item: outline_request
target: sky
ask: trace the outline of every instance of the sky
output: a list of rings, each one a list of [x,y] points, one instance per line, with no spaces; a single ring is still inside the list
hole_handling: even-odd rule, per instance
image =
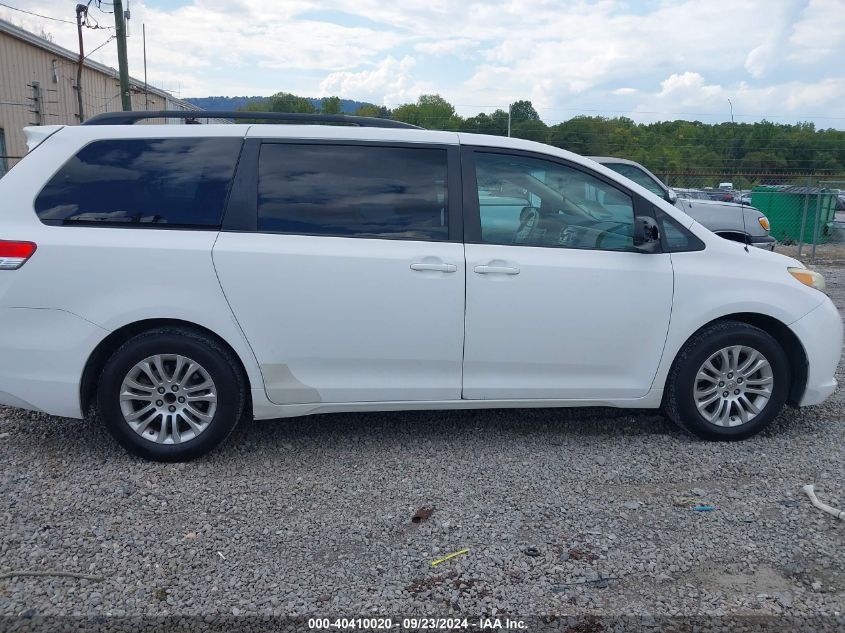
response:
[[[640,122],[682,119],[712,122],[731,121],[750,122],[766,119],[777,123],[814,122],[817,127],[845,129],[845,0],[504,0],[325,0],[130,0],[129,68],[133,77],[143,77],[141,25],[146,24],[149,82],[182,97],[268,95],[281,91],[312,97],[336,95],[392,107],[415,100],[421,94],[439,93],[466,116],[503,107],[517,99],[529,99],[548,125],[579,115],[626,116]],[[76,50],[76,25],[32,16],[0,6],[0,17],[37,33],[47,32],[57,44]],[[73,22],[77,0],[1,0],[5,4]],[[109,3],[92,0],[89,14],[103,26],[114,26]],[[97,61],[117,67],[116,44],[112,41],[91,56]],[[87,51],[105,41],[113,31],[85,29]]]

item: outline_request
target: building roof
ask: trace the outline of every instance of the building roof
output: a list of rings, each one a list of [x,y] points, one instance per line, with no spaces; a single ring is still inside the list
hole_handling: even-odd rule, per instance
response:
[[[0,33],[4,33],[42,49],[50,52],[55,55],[74,62],[78,62],[78,54],[0,18]],[[151,93],[179,104],[181,109],[200,110],[197,106],[177,98],[163,90],[147,84],[146,89]],[[86,58],[83,62],[84,66],[119,80],[119,73],[116,69]],[[142,90],[145,84],[141,81],[130,76],[129,80],[130,86]]]

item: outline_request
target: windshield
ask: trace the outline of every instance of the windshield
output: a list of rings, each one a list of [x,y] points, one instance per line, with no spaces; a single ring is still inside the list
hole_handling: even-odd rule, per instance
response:
[[[665,198],[665,191],[658,182],[637,166],[623,163],[606,163],[605,166],[637,183],[656,195],[661,198]]]

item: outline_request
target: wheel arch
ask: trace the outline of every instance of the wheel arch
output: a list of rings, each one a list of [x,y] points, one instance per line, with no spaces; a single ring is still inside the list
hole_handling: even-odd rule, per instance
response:
[[[246,386],[246,392],[248,400],[246,410],[249,411],[251,406],[250,402],[251,386],[249,374],[242,359],[235,349],[222,337],[208,328],[189,321],[177,319],[160,318],[142,320],[127,324],[113,331],[98,344],[88,357],[82,375],[80,383],[80,405],[83,417],[87,414],[96,397],[98,378],[108,358],[122,345],[134,336],[149,330],[165,326],[177,326],[192,329],[213,338],[221,344],[232,356],[236,360]]]
[[[718,317],[704,324],[689,336],[679,348],[672,361],[673,365],[677,356],[692,337],[703,329],[719,322],[732,321],[741,322],[758,328],[764,331],[774,338],[783,349],[788,358],[790,366],[790,387],[786,402],[791,406],[797,407],[805,390],[808,376],[807,363],[807,356],[803,346],[798,338],[786,324],[774,317],[765,314],[749,312],[739,312]]]

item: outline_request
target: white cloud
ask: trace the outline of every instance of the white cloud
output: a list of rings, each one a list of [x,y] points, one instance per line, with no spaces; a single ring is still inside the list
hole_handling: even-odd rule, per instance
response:
[[[834,108],[845,100],[845,79],[830,79],[817,83],[794,81],[759,87],[752,86],[743,82],[730,86],[707,83],[700,74],[691,72],[672,75],[662,82],[660,90],[654,93],[642,95],[632,111],[639,119],[654,120],[673,118],[708,120],[729,120],[731,108],[728,99],[733,103],[734,116],[737,121],[748,122],[765,118],[778,121],[784,118],[795,120],[808,118],[821,110]],[[676,113],[677,117],[666,117],[670,113]]]
[[[434,55],[454,55],[466,59],[470,51],[478,45],[477,41],[466,38],[455,38],[453,39],[435,40],[420,42],[414,46],[414,50],[420,53]]]
[[[158,8],[133,0],[133,35],[129,43],[131,72],[140,74],[140,24],[147,23],[150,78],[182,87],[182,94],[269,94],[283,89],[312,96],[332,93],[394,105],[414,98],[422,92],[438,92],[465,113],[503,106],[515,99],[530,98],[543,116],[555,121],[580,113],[611,112],[646,117],[645,111],[659,111],[664,119],[689,111],[728,116],[727,98],[748,115],[827,116],[820,124],[845,127],[841,96],[841,60],[845,58],[845,6],[841,0],[734,0],[729,4],[691,0],[666,0],[637,7],[631,0],[476,0],[464,3],[451,0],[405,0],[386,4],[381,0],[299,0],[271,3],[261,0],[195,0],[174,9],[160,0],[145,0]],[[42,24],[62,46],[76,48],[74,26],[39,20],[0,7],[0,17],[26,20],[27,27],[37,32]],[[27,0],[26,9],[72,20],[73,4],[65,0]],[[97,60],[116,66],[113,43],[94,55]],[[105,32],[86,32],[86,39],[100,43]],[[92,10],[106,26],[112,18]]]
[[[320,85],[320,95],[343,95],[344,97],[372,101],[389,105],[395,105],[414,100],[428,89],[426,85],[414,79],[412,72],[416,63],[414,57],[406,56],[399,60],[389,56],[371,70],[352,72],[341,71],[329,74]]]

